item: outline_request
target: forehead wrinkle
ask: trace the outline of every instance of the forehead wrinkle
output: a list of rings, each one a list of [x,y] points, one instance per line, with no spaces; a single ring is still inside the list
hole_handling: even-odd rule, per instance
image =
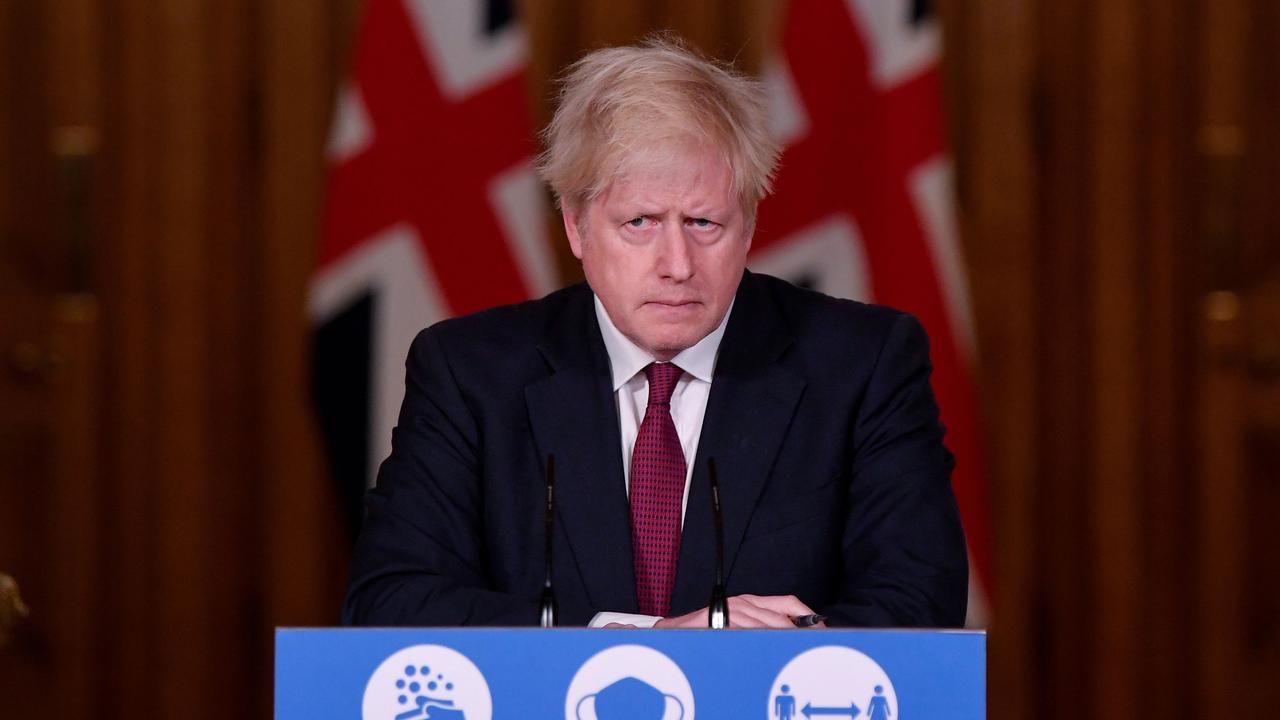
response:
[[[683,173],[681,169],[645,164],[650,167],[622,174],[606,187],[600,198],[603,204],[630,212],[636,211],[642,214],[664,214],[675,211],[687,216],[698,216],[708,213],[727,213],[736,205],[725,175],[728,169],[697,167],[693,173]]]
[[[642,194],[629,197],[614,197],[612,192],[605,196],[604,205],[621,214],[632,216],[663,216],[674,214],[684,217],[724,216],[730,212],[734,204],[726,199],[712,197],[711,195],[675,193],[672,197],[656,197],[652,194]]]

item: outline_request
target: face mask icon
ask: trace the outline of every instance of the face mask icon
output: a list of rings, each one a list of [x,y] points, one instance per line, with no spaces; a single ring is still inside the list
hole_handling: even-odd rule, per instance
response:
[[[616,681],[598,692],[584,696],[576,705],[577,720],[684,720],[684,706],[677,697],[662,692],[658,689],[634,677],[626,677]]]

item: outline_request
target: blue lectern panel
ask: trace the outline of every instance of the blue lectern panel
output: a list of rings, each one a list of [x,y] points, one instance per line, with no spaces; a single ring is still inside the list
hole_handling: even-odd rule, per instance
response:
[[[799,630],[769,631],[552,630],[522,629],[282,629],[277,632],[276,713],[278,720],[362,719],[367,720],[481,720],[519,718],[586,720],[692,720],[696,718],[761,718],[767,720],[917,720],[978,720],[985,717],[985,634],[970,632]]]

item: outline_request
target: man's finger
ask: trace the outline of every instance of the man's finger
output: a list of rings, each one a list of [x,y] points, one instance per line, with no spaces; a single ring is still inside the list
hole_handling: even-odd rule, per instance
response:
[[[813,610],[793,596],[764,596],[745,594],[728,598],[730,621],[730,628],[794,628],[792,617],[813,614]],[[691,613],[673,618],[664,618],[654,625],[658,628],[704,628],[708,626],[708,608],[703,608]],[[630,627],[611,622],[607,627]],[[824,622],[814,627],[826,627]]]
[[[784,628],[793,627],[790,617],[784,613],[780,613],[754,603],[742,597],[734,597],[729,599],[731,625],[736,625],[739,617],[744,615],[754,621],[760,623],[759,627]]]
[[[730,623],[729,627],[735,629],[760,629],[770,627],[767,623],[745,612],[737,612],[731,609],[729,616]]]
[[[680,616],[668,618],[664,618],[656,622],[654,627],[659,629],[682,628],[695,628],[707,626],[707,609],[704,608],[700,610]]]
[[[694,612],[672,618],[665,618],[657,622],[654,627],[659,629],[688,628],[707,628],[709,624],[709,613],[708,608],[703,608]],[[731,600],[730,619],[732,628],[755,628],[770,627],[758,615],[764,611],[757,609],[753,612],[745,610],[734,610],[739,605]]]
[[[766,596],[744,595],[740,596],[754,605],[785,615],[795,616],[815,614],[815,611],[793,595],[779,596]]]

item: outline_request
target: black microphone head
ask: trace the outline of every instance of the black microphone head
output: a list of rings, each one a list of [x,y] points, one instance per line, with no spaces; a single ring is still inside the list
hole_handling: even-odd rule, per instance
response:
[[[708,458],[708,473],[711,495],[711,506],[715,533],[716,555],[715,579],[708,608],[708,616],[709,628],[722,629],[729,627],[729,613],[724,578],[724,542],[723,519],[719,496],[717,468],[713,458]]]
[[[546,468],[546,487],[544,523],[544,557],[545,561],[544,586],[541,594],[540,605],[540,625],[545,628],[554,627],[557,621],[557,606],[552,585],[552,550],[554,527],[554,479],[555,471],[554,454],[548,454]]]
[[[556,626],[558,609],[553,590],[549,585],[543,589],[540,601],[540,627],[547,628],[552,628]]]

